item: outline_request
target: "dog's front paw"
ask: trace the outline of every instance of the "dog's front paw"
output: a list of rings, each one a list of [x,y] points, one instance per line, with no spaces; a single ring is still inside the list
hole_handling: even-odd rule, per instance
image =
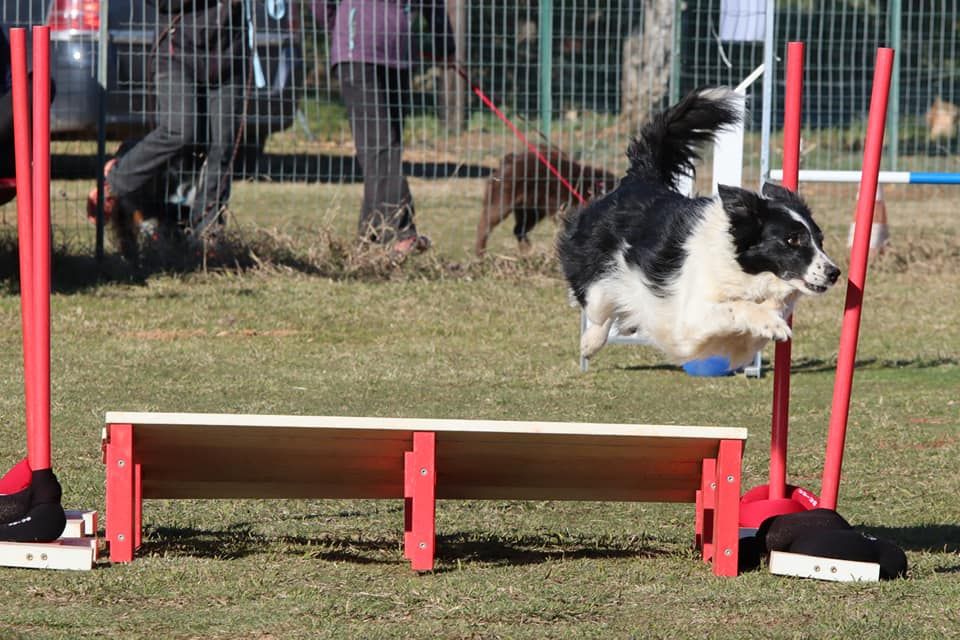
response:
[[[783,342],[789,340],[792,336],[792,330],[786,321],[776,313],[770,313],[766,319],[758,325],[758,333],[763,337],[779,342]]]

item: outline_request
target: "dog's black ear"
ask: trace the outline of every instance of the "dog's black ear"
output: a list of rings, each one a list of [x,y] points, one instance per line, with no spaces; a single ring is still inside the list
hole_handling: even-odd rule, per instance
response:
[[[794,203],[806,206],[803,200],[799,194],[784,187],[767,181],[763,186],[761,192],[766,199],[789,203]]]
[[[725,210],[732,217],[739,217],[743,218],[756,216],[762,209],[762,205],[761,200],[757,194],[751,191],[736,187],[724,185],[718,185],[718,192]]]
[[[765,182],[762,188],[761,193],[765,198],[773,200],[788,200],[796,197],[793,192],[778,184],[770,182]]]
[[[805,211],[809,214],[809,208],[799,193],[790,190],[780,185],[768,182],[763,185],[761,192],[767,200],[784,204],[796,210],[801,210]]]

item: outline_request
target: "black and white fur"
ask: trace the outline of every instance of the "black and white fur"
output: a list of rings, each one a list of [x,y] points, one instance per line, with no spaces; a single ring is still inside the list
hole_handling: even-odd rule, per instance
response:
[[[821,294],[837,281],[840,271],[822,248],[822,234],[802,198],[782,187],[767,183],[761,195],[736,187],[720,186],[718,196],[689,198],[677,192],[679,178],[692,174],[699,147],[713,140],[717,130],[740,121],[743,97],[727,88],[708,88],[692,92],[675,105],[654,116],[628,147],[630,166],[619,186],[608,194],[567,217],[557,245],[561,264],[572,294],[592,324],[581,338],[581,356],[591,358],[606,342],[612,323],[616,321],[622,333],[635,332],[677,364],[722,354],[734,368],[745,365],[768,340],[788,340],[792,333],[786,319],[800,294]]]

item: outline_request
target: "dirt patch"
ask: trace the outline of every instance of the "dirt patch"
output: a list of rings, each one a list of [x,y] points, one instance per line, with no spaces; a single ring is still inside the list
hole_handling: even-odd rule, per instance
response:
[[[191,338],[205,337],[228,338],[271,337],[291,337],[303,333],[296,330],[287,330],[283,329],[273,330],[241,329],[213,331],[213,332],[202,329],[189,329],[187,330],[149,330],[123,333],[122,336],[133,338],[140,341],[170,341]]]

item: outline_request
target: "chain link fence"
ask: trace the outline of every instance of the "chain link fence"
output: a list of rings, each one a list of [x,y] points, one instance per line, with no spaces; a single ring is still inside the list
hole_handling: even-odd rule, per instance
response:
[[[540,149],[576,191],[600,192],[605,174],[623,175],[627,142],[647,115],[696,87],[711,84],[736,85],[763,62],[767,2],[755,0],[590,0],[398,2],[391,0],[251,0],[232,28],[242,42],[230,60],[186,58],[185,65],[236,66],[242,91],[229,138],[234,199],[241,196],[237,185],[315,184],[314,206],[321,210],[344,192],[337,187],[357,185],[340,204],[341,228],[353,234],[358,219],[393,222],[397,211],[450,206],[449,194],[435,200],[432,184],[452,185],[477,211],[459,219],[464,244],[471,247],[491,176],[503,182],[507,154],[523,157],[531,146]],[[856,169],[859,165],[876,46],[894,46],[897,58],[884,169],[957,172],[960,89],[960,6],[946,1],[897,2],[795,0],[777,3],[773,38],[777,55],[791,39],[807,43],[804,102],[803,168]],[[53,106],[54,210],[57,232],[92,248],[95,228],[86,221],[86,202],[100,166],[126,140],[136,140],[154,127],[158,93],[155,70],[180,19],[141,2],[112,0],[105,7],[95,0],[10,0],[0,10],[4,28],[49,22],[53,30],[53,62],[58,94]],[[514,232],[520,239],[545,210],[578,200],[540,160],[529,165],[513,165],[525,178],[500,195],[514,205]],[[148,197],[169,202],[195,197],[212,122],[223,122],[227,115],[204,112],[205,104],[191,104],[190,138],[198,142],[185,158],[175,159]],[[760,80],[751,87],[744,158],[746,186],[759,183],[763,115]],[[782,67],[774,65],[770,167],[780,167],[779,131],[782,108]],[[389,83],[350,65],[374,60],[404,70]],[[394,108],[404,112],[402,127],[383,126]],[[11,204],[0,209],[0,223],[9,228],[14,222]],[[414,185],[390,183],[396,166]],[[257,212],[257,224],[271,225],[272,209]],[[596,169],[596,174],[577,170],[575,164]],[[352,68],[348,88],[341,71]],[[180,226],[193,224],[181,211]]]

